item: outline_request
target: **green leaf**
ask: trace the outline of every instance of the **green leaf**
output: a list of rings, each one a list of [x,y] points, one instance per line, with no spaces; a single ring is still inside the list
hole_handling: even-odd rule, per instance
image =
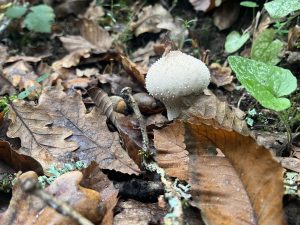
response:
[[[232,31],[226,38],[225,47],[225,51],[228,53],[232,53],[236,51],[242,47],[247,41],[250,37],[250,34],[248,33],[243,34],[242,36],[236,31]]]
[[[36,86],[32,85],[34,86],[31,86],[26,89],[18,94],[17,98],[21,100],[22,100],[29,96],[33,90],[34,91],[36,88]]]
[[[281,52],[283,47],[283,43],[279,40],[278,39],[274,40],[275,36],[275,31],[270,29],[266,29],[257,37],[252,46],[251,53],[251,58],[255,60],[263,62],[268,64],[275,65],[280,62],[281,59],[278,56],[280,52]]]
[[[250,1],[244,1],[240,3],[241,6],[253,8],[258,7],[258,4],[256,2]]]
[[[36,79],[34,80],[39,83],[40,83],[45,80],[45,79],[49,77],[49,75],[50,74],[46,73],[42,75]]]
[[[52,8],[46,5],[41,4],[41,5],[34,6],[30,8],[30,12],[26,17],[24,21],[24,26],[28,28],[30,30],[35,32],[46,33],[51,33],[51,28],[52,24],[54,21],[55,15]]]
[[[15,19],[20,18],[26,13],[27,9],[27,7],[25,6],[13,6],[9,8],[8,8],[5,13],[5,14],[8,18]]]
[[[286,109],[291,106],[289,99],[281,97],[292,93],[296,89],[297,85],[297,80],[289,70],[279,67],[271,65],[265,64],[265,63],[253,60],[238,56],[229,56],[228,60],[231,67],[236,74],[237,78],[246,89],[260,104],[266,108],[271,109],[277,111],[281,111]]]
[[[298,0],[274,0],[270,2],[264,4],[264,6],[267,11],[272,18],[280,18],[284,17],[293,12],[300,9],[300,1]]]

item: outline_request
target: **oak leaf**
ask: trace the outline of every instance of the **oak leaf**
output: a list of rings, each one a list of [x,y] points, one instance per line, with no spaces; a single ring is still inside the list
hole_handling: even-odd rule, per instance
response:
[[[57,127],[58,126],[66,127],[72,131],[72,136],[68,137],[68,141],[73,141],[79,145],[79,149],[74,152],[73,156],[87,162],[96,161],[102,169],[108,169],[130,174],[138,174],[139,170],[137,166],[130,158],[126,152],[120,145],[118,133],[109,131],[106,122],[107,117],[103,111],[97,107],[87,114],[86,113],[86,109],[81,99],[81,95],[75,92],[68,95],[61,91],[50,91],[41,95],[40,100],[40,104],[44,104],[48,106],[48,112],[53,119],[53,125]]]

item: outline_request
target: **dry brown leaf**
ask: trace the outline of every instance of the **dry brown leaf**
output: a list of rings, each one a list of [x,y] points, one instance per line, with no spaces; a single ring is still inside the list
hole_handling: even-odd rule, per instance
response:
[[[59,69],[60,70],[63,68],[70,68],[78,65],[79,64],[81,59],[84,58],[89,58],[90,56],[90,49],[79,49],[77,50],[72,52],[67,55],[63,58],[53,63],[52,66],[53,70],[59,73]]]
[[[203,94],[195,101],[191,107],[183,111],[181,118],[187,120],[192,123],[205,123],[209,122],[213,124],[220,124],[224,129],[229,130],[233,130],[244,135],[249,135],[250,132],[245,121],[235,112],[234,108],[229,107],[227,103],[220,101],[210,90],[205,90]]]
[[[102,172],[97,163],[93,162],[92,162],[90,166],[82,171],[83,173],[83,179],[81,183],[80,184],[84,187],[92,189],[99,192],[101,197],[101,204],[106,207],[105,208],[105,212],[103,218],[101,222],[101,225],[111,225],[113,221],[113,210],[116,205],[118,201],[118,191],[114,186],[113,182],[109,180],[107,176]]]
[[[280,162],[283,168],[296,172],[300,173],[300,160],[296,158],[288,157],[277,157],[277,158]]]
[[[0,44],[0,65],[3,65],[6,61],[8,57],[7,46]]]
[[[119,201],[118,206],[122,211],[114,217],[114,221],[113,224],[116,225],[126,225],[130,224],[135,225],[159,224],[161,220],[166,212],[167,211],[158,207],[157,203],[143,203],[133,200],[128,200],[126,201]]]
[[[206,12],[216,7],[218,7],[226,0],[189,0],[189,1],[193,6],[196,11],[202,11]]]
[[[3,77],[10,83],[15,87],[16,87],[20,90],[22,90],[28,88],[32,86],[35,86],[36,88],[30,95],[29,97],[32,98],[36,95],[39,90],[40,92],[41,85],[34,80],[38,78],[38,77],[33,68],[30,64],[22,60],[20,60],[8,66],[3,69]]]
[[[226,85],[231,84],[233,80],[232,71],[230,67],[221,66],[219,63],[213,63],[209,66],[211,73],[211,82],[217,85],[218,87]]]
[[[90,78],[91,76],[95,76],[100,75],[99,70],[97,68],[93,67],[92,68],[80,69],[76,68],[76,74],[78,77],[82,77],[84,76]]]
[[[0,140],[0,161],[4,162],[15,170],[18,171],[24,171],[33,170],[37,172],[42,173],[42,169],[40,164],[34,159],[26,155],[22,155],[13,150],[11,146],[8,142]]]
[[[253,40],[255,40],[263,31],[269,27],[272,22],[270,17],[266,15],[263,15],[263,18],[261,19],[259,24],[257,28],[254,30],[253,35]],[[250,56],[250,53],[249,54]]]
[[[254,139],[248,136],[244,136],[234,131],[223,130],[220,126],[212,125],[185,123],[185,139],[186,147],[190,153],[189,172],[189,182],[192,186],[192,193],[194,205],[201,209],[203,218],[210,224],[258,224],[262,225],[271,224],[281,225],[285,223],[282,207],[283,189],[283,169],[278,162],[274,160],[270,152],[262,146],[258,146]],[[226,158],[214,156],[211,152],[211,148],[219,148],[225,154]]]
[[[73,78],[73,79],[71,78],[65,81],[63,81],[62,85],[66,88],[64,89],[79,88],[83,88],[81,89],[87,88],[89,84],[91,81],[91,79],[89,78],[83,77],[81,78]]]
[[[287,49],[291,51],[296,49],[295,48],[296,44],[300,37],[300,27],[297,25],[295,25],[295,26],[289,29],[288,38],[288,42]]]
[[[153,33],[157,33],[161,31],[161,29],[166,29],[166,27],[172,27],[173,29],[173,18],[172,16],[163,6],[159,4],[155,4],[154,6],[150,5],[143,8],[142,11],[137,14],[137,20],[131,23],[130,26],[136,36],[138,36],[141,34],[148,32]]]
[[[96,1],[97,0],[93,0],[84,14],[83,17],[93,21],[99,21],[105,14],[105,12],[102,6],[97,4]]]
[[[66,138],[72,135],[72,132],[68,128],[51,126],[53,120],[50,114],[52,105],[48,105],[42,102],[37,106],[33,106],[23,101],[18,101],[11,103],[8,117],[11,121],[7,134],[8,137],[15,138],[19,137],[21,140],[21,147],[18,151],[18,153],[30,156],[38,161],[43,167],[43,169],[47,169],[53,162],[60,164],[58,158],[69,152],[76,150],[78,146],[75,142],[65,141]]]
[[[96,108],[86,115],[86,109],[82,101],[81,95],[75,92],[71,93],[68,95],[61,91],[50,91],[40,95],[40,104],[47,105],[48,114],[53,118],[53,126],[59,126],[66,127],[72,131],[73,135],[67,140],[77,142],[80,148],[74,152],[75,156],[76,157],[86,162],[96,161],[102,169],[108,169],[130,174],[138,174],[140,171],[135,163],[129,158],[128,154],[124,151],[119,142],[119,135],[115,132],[110,132],[106,124],[107,117],[105,115],[99,108]]]
[[[13,63],[19,61],[23,61],[27,62],[34,63],[40,62],[43,58],[42,56],[39,57],[29,56],[15,55],[17,56],[12,56],[7,59],[5,63]]]
[[[61,37],[60,39],[63,43],[64,47],[70,52],[77,51],[75,50],[82,49],[90,49],[97,53],[101,53],[106,52],[111,48],[113,39],[112,38],[106,30],[105,30],[92,20],[82,19],[79,26],[80,30],[81,36],[71,36]]]
[[[189,162],[188,151],[185,150],[184,137],[184,130],[181,122],[177,121],[168,126],[160,130],[154,130],[154,145],[157,151],[156,160],[159,166],[163,168],[167,175],[171,176],[176,177],[182,180],[188,180],[188,170]]]
[[[240,13],[240,6],[239,2],[235,0],[230,0],[232,1],[227,1],[219,7],[217,8],[216,9],[213,15],[213,19],[214,25],[218,27],[219,30],[224,30],[230,28],[236,21],[237,20]]]
[[[12,200],[9,207],[4,214],[0,215],[1,223],[3,224],[18,225],[28,225],[37,224],[41,225],[58,224],[63,224],[76,225],[77,223],[71,219],[58,213],[53,209],[48,206],[41,200],[35,196],[24,193],[21,189],[19,185],[14,187]],[[43,190],[66,202],[74,209],[92,222],[99,224],[103,215],[99,212],[98,207],[100,203],[100,196],[99,192],[89,189],[81,187],[79,184],[83,177],[81,172],[77,171],[73,171],[62,175],[58,178],[48,187]],[[29,173],[26,173],[21,176],[25,176]]]

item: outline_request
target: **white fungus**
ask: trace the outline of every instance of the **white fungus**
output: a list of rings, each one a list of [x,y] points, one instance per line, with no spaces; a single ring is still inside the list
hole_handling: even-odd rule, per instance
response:
[[[167,109],[168,120],[171,120],[179,116],[182,110],[187,107],[189,103],[193,101],[197,95],[201,94],[205,88],[209,85],[210,79],[210,72],[206,65],[200,60],[179,51],[171,51],[165,56],[161,58],[151,66],[147,74],[146,81],[146,88],[151,95],[164,103]]]

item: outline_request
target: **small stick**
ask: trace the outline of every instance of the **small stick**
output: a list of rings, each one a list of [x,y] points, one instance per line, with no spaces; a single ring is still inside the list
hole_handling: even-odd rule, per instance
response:
[[[170,179],[165,173],[164,169],[162,168],[153,160],[149,162],[145,160],[151,157],[146,157],[143,153],[143,164],[147,170],[158,173],[160,175],[162,183],[164,184],[164,188],[165,192],[164,196],[168,203],[170,208],[170,212],[164,216],[164,224],[180,225],[184,225],[183,217],[183,213],[180,193],[181,192],[177,191],[176,185],[172,185],[172,181]],[[130,87],[124,87],[121,92],[123,95],[125,100],[128,104],[133,110],[136,116],[139,123],[142,135],[143,141],[143,152],[148,156],[153,155],[150,151],[149,145],[149,141],[146,128],[146,123],[132,95],[132,91]]]
[[[26,173],[21,175],[19,178],[20,185],[22,190],[27,193],[32,194],[38,197],[42,200],[48,205],[54,209],[59,213],[63,215],[67,216],[71,218],[81,225],[95,225],[67,204],[64,202],[56,198],[50,194],[43,190],[39,188],[37,175],[33,172],[28,172]]]
[[[146,123],[143,117],[133,96],[132,95],[132,90],[130,87],[126,87],[121,90],[122,95],[123,95],[125,100],[133,110],[139,123],[140,129],[142,134],[143,144],[143,149],[142,147],[143,155],[145,156],[149,156],[153,154],[150,152],[149,141],[146,128]]]

